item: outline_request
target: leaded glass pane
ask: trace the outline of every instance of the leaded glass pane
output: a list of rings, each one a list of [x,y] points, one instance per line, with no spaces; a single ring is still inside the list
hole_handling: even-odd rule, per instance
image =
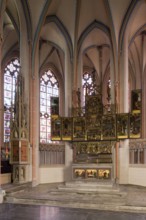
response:
[[[17,78],[20,68],[19,60],[18,59],[14,59],[5,67],[4,74],[4,142],[8,142],[10,138],[10,126],[11,110],[14,104],[15,96],[15,90]]]
[[[51,133],[48,133],[47,139],[48,139],[50,143],[51,141]]]
[[[41,125],[46,125],[46,119],[41,119],[40,122]]]
[[[51,87],[47,86],[47,94],[51,94],[52,92],[52,85]]]
[[[46,132],[46,126],[41,126],[40,129],[42,132]]]
[[[46,98],[46,93],[42,92],[41,94],[41,98]]]
[[[53,92],[54,95],[58,96],[59,94],[58,95],[58,90],[54,89]]]
[[[10,83],[11,85],[12,81],[12,78],[6,75],[4,78],[4,83]],[[9,70],[8,72],[7,70],[7,74],[10,74]]]
[[[47,121],[47,126],[49,127],[51,123],[51,120],[49,118]]]
[[[40,143],[46,143],[46,139],[40,138]]]
[[[40,112],[46,112],[46,106],[40,106]]]
[[[40,99],[40,104],[43,106],[47,105],[46,104],[46,100],[44,99]]]
[[[45,86],[41,85],[43,86],[40,86],[40,90],[41,92],[45,92],[46,90],[45,91]]]
[[[10,120],[10,114],[8,113],[4,113],[4,120]]]
[[[44,133],[45,132],[40,132],[40,136],[41,138],[46,139],[46,132]]]
[[[59,90],[58,82],[54,74],[49,70],[45,72],[44,73],[40,79],[40,142],[43,143],[50,143],[51,141],[51,121],[50,119],[51,113],[50,104],[51,106],[50,99],[51,101],[51,96],[57,96],[58,98]]]
[[[85,72],[83,75],[82,81],[83,91],[83,102],[85,105],[85,101],[86,89],[90,87],[91,85],[92,87],[93,81],[93,77],[92,73],[88,72]]]
[[[47,130],[48,133],[52,132],[51,131],[51,127],[48,127]]]

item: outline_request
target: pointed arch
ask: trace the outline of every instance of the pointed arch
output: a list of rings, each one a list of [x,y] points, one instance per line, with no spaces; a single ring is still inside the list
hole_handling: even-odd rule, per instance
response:
[[[58,45],[51,41],[45,41],[45,43],[51,45],[52,47],[52,49],[51,54],[54,50],[58,50],[61,51],[64,55],[64,52],[61,47],[58,46]],[[44,66],[48,58],[48,54],[47,56],[43,62],[40,68],[41,70],[42,66]],[[49,52],[49,54],[50,54],[50,53]]]
[[[122,23],[119,36],[119,48],[120,50],[118,51],[121,51],[123,47],[123,43],[125,34],[127,27],[129,21],[131,16],[134,12],[135,9],[136,11],[136,8],[140,5],[140,1],[134,0],[132,0],[128,8]]]
[[[31,18],[30,11],[28,3],[28,0],[24,0],[26,1],[21,1],[21,2],[23,9],[26,21],[27,33],[28,41],[32,41],[32,22]]]
[[[14,27],[16,31],[18,38],[19,40],[20,38],[20,31],[18,26],[16,22],[15,21],[15,20],[10,11],[7,7],[6,10],[6,12],[11,20],[13,25],[14,25]]]
[[[78,55],[82,44],[84,40],[91,31],[95,28],[99,29],[105,33],[108,37],[111,43],[111,38],[110,29],[105,25],[101,22],[96,20],[92,22],[83,32],[79,38],[78,43]]]
[[[45,24],[51,23],[51,22],[55,23],[58,28],[61,32],[65,39],[67,43],[70,55],[71,61],[73,58],[73,47],[71,38],[67,30],[63,24],[57,16],[53,15],[49,16],[47,16],[45,22]]]
[[[146,28],[146,24],[145,24],[141,26],[136,32],[131,39],[129,43],[129,47],[130,47],[135,38],[143,32],[145,32]]]
[[[50,4],[51,4],[52,0],[46,0],[45,7],[44,5],[43,10],[38,23],[36,32],[35,33],[34,40],[33,38],[32,53],[32,76],[34,79],[34,68],[35,56],[38,40],[39,42],[39,37],[42,26],[46,17],[47,12]]]

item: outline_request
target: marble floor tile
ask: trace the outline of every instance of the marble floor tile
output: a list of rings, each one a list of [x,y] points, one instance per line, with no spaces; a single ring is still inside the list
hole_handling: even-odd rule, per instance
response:
[[[0,220],[146,220],[146,214],[138,213],[132,213],[118,212],[102,211],[90,210],[86,209],[86,210],[81,209],[67,208],[52,207],[46,206],[40,205],[42,206],[34,205],[6,204],[3,204],[2,210],[0,205],[1,212],[0,210]]]

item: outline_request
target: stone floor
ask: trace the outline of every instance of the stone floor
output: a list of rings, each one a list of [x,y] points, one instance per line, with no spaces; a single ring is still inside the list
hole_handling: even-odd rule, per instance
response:
[[[146,220],[146,214],[142,213],[133,213],[117,212],[105,211],[86,209],[63,208],[57,207],[55,207],[32,205],[5,204],[1,205],[0,204],[0,219],[3,220]],[[3,207],[2,209],[1,207],[2,205]]]
[[[63,182],[58,184],[43,184],[36,187],[32,187],[31,184],[11,185],[6,185],[1,188],[5,190],[6,194],[4,202],[0,207],[0,220],[41,220],[96,220],[111,220],[146,220],[146,187],[127,185],[113,186],[115,187],[109,188],[108,186],[100,187],[93,186],[92,189],[85,190],[85,185],[81,184],[83,186],[74,187],[74,183],[71,187],[69,183],[67,187]],[[87,183],[87,189],[89,186]]]

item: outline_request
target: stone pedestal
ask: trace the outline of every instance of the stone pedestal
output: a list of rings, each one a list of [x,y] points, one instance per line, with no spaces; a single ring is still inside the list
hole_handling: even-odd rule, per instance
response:
[[[29,180],[28,170],[29,158],[29,142],[26,140],[20,140],[22,141],[16,140],[12,140],[11,143],[11,163],[13,166],[13,176],[12,174],[13,179],[13,183],[21,183],[28,182]]]
[[[5,190],[0,189],[0,204],[3,203],[4,198],[5,194]]]
[[[27,173],[27,165],[13,165],[13,183],[23,183],[28,182],[27,177],[28,176]]]
[[[74,181],[66,182],[65,182],[64,186],[63,184],[58,187],[59,190],[61,191],[81,193],[103,193],[114,194],[119,192],[119,190],[118,185],[116,185],[110,181],[99,181],[101,182],[95,181],[87,181],[79,180],[81,181],[72,180]]]
[[[115,157],[114,150],[115,142],[104,141],[102,142],[78,142],[74,143],[73,148],[73,156],[72,173],[72,180],[90,182],[108,182],[106,181],[113,183],[115,182]]]

